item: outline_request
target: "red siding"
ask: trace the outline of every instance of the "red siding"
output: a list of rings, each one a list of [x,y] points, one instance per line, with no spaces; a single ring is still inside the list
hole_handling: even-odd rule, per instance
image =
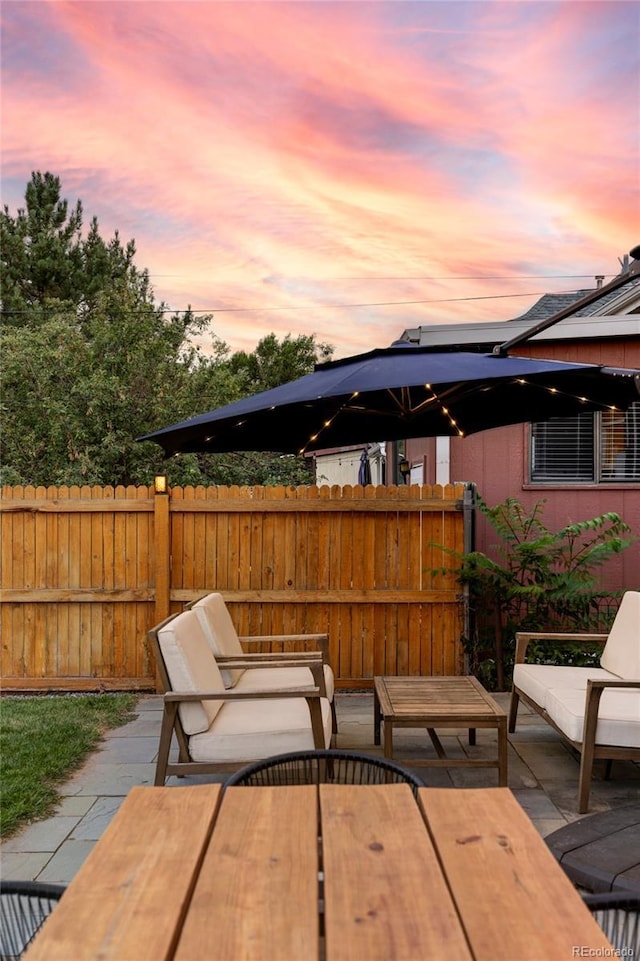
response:
[[[640,484],[559,487],[526,484],[528,429],[527,425],[516,425],[482,432],[463,439],[451,438],[451,481],[473,481],[482,497],[490,506],[499,503],[509,496],[515,497],[529,508],[541,499],[546,501],[542,519],[547,526],[555,529],[571,522],[588,519],[608,511],[617,511],[639,537],[639,541],[612,562],[603,572],[602,585],[611,589],[640,587]],[[522,345],[518,351],[521,355],[546,357],[551,359],[598,363],[621,367],[640,368],[640,337],[616,340]],[[407,456],[412,464],[426,456],[425,483],[433,483],[435,475],[433,460],[433,442],[426,440],[408,440]],[[478,517],[476,548],[486,552],[496,540],[482,517]]]

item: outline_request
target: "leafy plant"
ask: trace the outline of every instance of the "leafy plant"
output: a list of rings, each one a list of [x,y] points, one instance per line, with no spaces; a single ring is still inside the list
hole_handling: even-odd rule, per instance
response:
[[[501,540],[493,546],[494,556],[477,551],[466,554],[454,554],[457,564],[455,569],[459,582],[467,588],[473,630],[465,642],[472,670],[491,686],[504,689],[506,675],[512,667],[516,630],[598,632],[607,630],[616,607],[616,594],[601,589],[596,576],[600,568],[632,543],[631,529],[616,512],[607,512],[595,518],[570,524],[557,531],[550,530],[541,520],[545,501],[538,501],[530,511],[514,498],[508,498],[502,503],[490,508],[480,499],[477,505]],[[550,659],[567,663],[590,663],[597,659],[597,652],[571,646],[569,650],[548,642],[531,649],[537,660]]]

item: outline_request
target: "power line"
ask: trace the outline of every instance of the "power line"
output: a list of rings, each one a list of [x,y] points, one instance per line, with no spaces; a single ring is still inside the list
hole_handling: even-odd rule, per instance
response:
[[[154,310],[160,313],[208,313],[249,312],[267,312],[287,310],[352,309],[371,307],[402,306],[441,303],[464,302],[501,299],[543,296],[549,291],[539,291],[535,292],[449,298],[351,303],[291,305],[285,306],[265,306],[188,308],[166,307],[148,305],[148,309]],[[57,307],[43,307],[35,304],[32,310],[25,310],[1,309],[0,313],[16,315],[29,314],[34,310],[59,313],[64,311]],[[555,292],[554,296],[571,293],[576,291]],[[131,314],[142,313],[142,310],[127,312]]]
[[[348,304],[314,304],[279,306],[221,307],[196,308],[154,307],[150,305],[150,309],[163,313],[213,313],[217,314],[231,312],[259,312],[288,310],[351,309],[370,307],[399,306],[467,301],[501,299],[512,297],[530,297],[543,295],[539,293],[534,293],[491,295],[476,297],[452,298],[443,299],[377,302],[368,302]],[[1,309],[0,313],[16,315],[23,314],[30,314],[33,310],[64,313],[60,308],[53,307],[47,308],[35,304],[32,310],[23,310]],[[144,311],[128,311],[133,315]]]
[[[327,278],[321,278],[327,281],[342,280],[365,281],[424,280],[435,280],[439,281],[452,280],[498,280],[502,281],[540,279],[595,279],[596,274],[586,274],[582,275],[510,275],[506,276],[492,275],[449,275],[443,276],[423,275],[382,277],[362,276],[358,277],[344,276],[334,276]],[[296,280],[318,280],[318,278],[303,275],[290,278]],[[609,277],[615,277],[619,274],[600,274],[596,276]]]
[[[544,292],[494,295],[454,298],[418,300],[375,302],[367,302],[347,304],[315,304],[269,307],[235,307],[200,309],[194,310],[191,312],[213,312],[217,313],[233,312],[296,310],[335,309],[349,309],[369,307],[399,306],[466,301],[501,299],[515,297],[523,297],[542,296]]]

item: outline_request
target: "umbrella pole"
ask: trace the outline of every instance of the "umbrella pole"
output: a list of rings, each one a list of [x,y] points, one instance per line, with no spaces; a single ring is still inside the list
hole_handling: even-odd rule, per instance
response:
[[[501,613],[498,605],[496,605],[495,614],[495,639],[496,661],[496,682],[498,691],[504,691],[504,652],[503,637]]]
[[[396,441],[387,441],[385,445],[386,460],[385,477],[385,482],[386,486],[392,486],[397,485],[398,481],[397,475],[398,469],[397,465],[398,461],[398,446]]]

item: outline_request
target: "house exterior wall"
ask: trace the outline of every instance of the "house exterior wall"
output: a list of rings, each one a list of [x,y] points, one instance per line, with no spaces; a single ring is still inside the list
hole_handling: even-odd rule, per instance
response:
[[[549,527],[556,530],[568,523],[592,518],[608,511],[616,511],[629,524],[639,540],[604,569],[601,582],[608,589],[639,589],[640,583],[640,484],[560,485],[527,483],[529,425],[519,424],[475,434],[463,439],[452,437],[450,447],[450,482],[467,481],[473,482],[484,501],[492,506],[512,495],[530,509],[540,500],[546,501],[542,520]],[[563,342],[521,345],[514,353],[551,359],[605,364],[616,367],[640,368],[640,336],[621,339]],[[407,440],[407,458],[411,464],[424,461],[424,483],[435,483],[434,439]],[[476,548],[491,553],[491,546],[495,539],[485,520],[480,515],[477,525]]]
[[[316,482],[317,486],[350,485],[357,484],[363,447],[356,449],[348,449],[315,455],[314,459],[315,463]],[[370,458],[371,484],[379,485],[384,483],[383,468],[383,457],[380,453]]]

